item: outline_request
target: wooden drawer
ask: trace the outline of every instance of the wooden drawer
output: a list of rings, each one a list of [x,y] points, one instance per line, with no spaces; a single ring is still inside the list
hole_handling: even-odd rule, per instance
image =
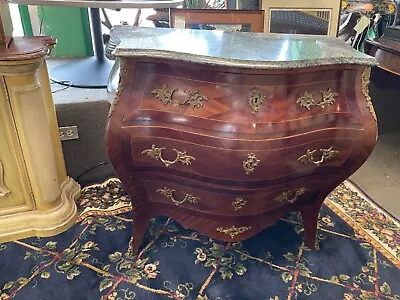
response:
[[[211,188],[199,182],[188,181],[183,178],[181,184],[172,181],[167,178],[156,180],[151,179],[143,181],[149,196],[149,201],[171,205],[213,215],[228,216],[236,216],[257,215],[290,204],[312,204],[314,195],[324,186],[326,179],[322,180],[314,176],[293,181],[283,184],[260,189],[221,189]]]
[[[160,137],[131,137],[132,158],[136,171],[144,171],[166,169],[199,175],[204,177],[222,180],[245,181],[262,181],[310,174],[318,169],[326,167],[340,167],[348,158],[353,148],[354,140],[349,138],[337,138],[318,140],[306,139],[302,140],[294,139],[284,141],[283,146],[266,142],[248,142],[233,140],[229,142],[230,149]]]
[[[161,204],[157,204],[157,215],[163,215],[168,216],[175,220],[184,227],[190,229],[195,230],[213,239],[229,242],[233,242],[245,240],[255,235],[264,229],[275,224],[277,222],[285,215],[291,211],[290,206],[283,206],[269,211],[263,214],[248,216],[222,216],[200,213],[202,212],[188,211],[182,208]]]
[[[165,66],[157,64],[144,66],[138,63],[136,72],[137,76],[133,92],[136,103],[131,103],[124,117],[125,121],[147,118],[154,119],[156,112],[158,121],[164,117],[158,112],[165,112],[197,118],[203,118],[220,122],[233,122],[238,123],[255,122],[259,123],[276,122],[295,120],[318,114],[347,113],[349,109],[346,99],[355,97],[353,90],[348,88],[348,83],[355,80],[355,72],[339,70],[309,73],[283,74],[245,74],[205,71],[182,67],[177,67],[172,70]],[[174,122],[179,124],[179,117]]]

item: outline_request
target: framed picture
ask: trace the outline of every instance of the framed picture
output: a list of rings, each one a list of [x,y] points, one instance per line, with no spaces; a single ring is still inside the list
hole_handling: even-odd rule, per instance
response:
[[[216,29],[227,31],[261,32],[263,32],[264,26],[264,11],[260,10],[237,10],[215,9],[177,9],[175,8],[170,10],[171,27],[176,28],[207,29],[211,30]]]
[[[341,0],[289,0],[285,1],[279,0],[262,0],[262,7],[265,11],[264,31],[274,33],[314,34],[336,36],[338,31],[338,27],[340,14]]]
[[[228,9],[234,9],[253,10],[257,10],[261,9],[261,0],[225,0],[225,7]]]

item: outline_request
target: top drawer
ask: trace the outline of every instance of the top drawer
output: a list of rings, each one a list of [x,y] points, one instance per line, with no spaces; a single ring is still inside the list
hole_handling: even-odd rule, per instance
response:
[[[123,121],[128,121],[147,117],[152,119],[153,113],[166,112],[223,122],[247,123],[251,122],[264,123],[296,120],[319,114],[344,113],[349,112],[348,99],[354,99],[354,89],[350,88],[355,79],[356,72],[352,70],[337,70],[297,73],[289,72],[285,74],[274,73],[264,74],[243,74],[193,69],[188,67],[137,63],[136,74],[133,96],[135,101],[130,102]]]

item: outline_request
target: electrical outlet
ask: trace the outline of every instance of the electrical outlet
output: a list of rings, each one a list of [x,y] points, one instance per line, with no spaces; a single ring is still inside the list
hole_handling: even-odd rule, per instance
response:
[[[59,127],[59,133],[61,141],[74,140],[79,138],[78,129],[77,125],[73,126]]]

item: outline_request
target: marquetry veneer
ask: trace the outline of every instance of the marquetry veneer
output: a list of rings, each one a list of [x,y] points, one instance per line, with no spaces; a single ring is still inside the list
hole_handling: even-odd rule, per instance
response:
[[[365,56],[365,63],[351,63],[351,55],[347,62],[312,64],[312,58],[302,64],[291,67],[268,66],[255,68],[252,61],[235,65],[232,58],[226,59],[208,54],[216,63],[196,61],[196,55],[183,51],[179,59],[161,55],[167,46],[160,50],[151,48],[145,56],[139,46],[126,50],[122,42],[115,54],[121,58],[121,75],[118,93],[112,108],[106,134],[107,150],[110,160],[133,202],[134,224],[134,250],[138,249],[150,217],[163,215],[173,218],[185,227],[196,230],[214,239],[231,242],[247,239],[273,224],[290,211],[300,211],[305,229],[305,245],[315,248],[318,212],[324,199],[332,190],[362,165],[373,149],[377,135],[376,119],[368,93],[370,66],[373,62]],[[341,45],[346,51],[350,51],[347,46]]]

